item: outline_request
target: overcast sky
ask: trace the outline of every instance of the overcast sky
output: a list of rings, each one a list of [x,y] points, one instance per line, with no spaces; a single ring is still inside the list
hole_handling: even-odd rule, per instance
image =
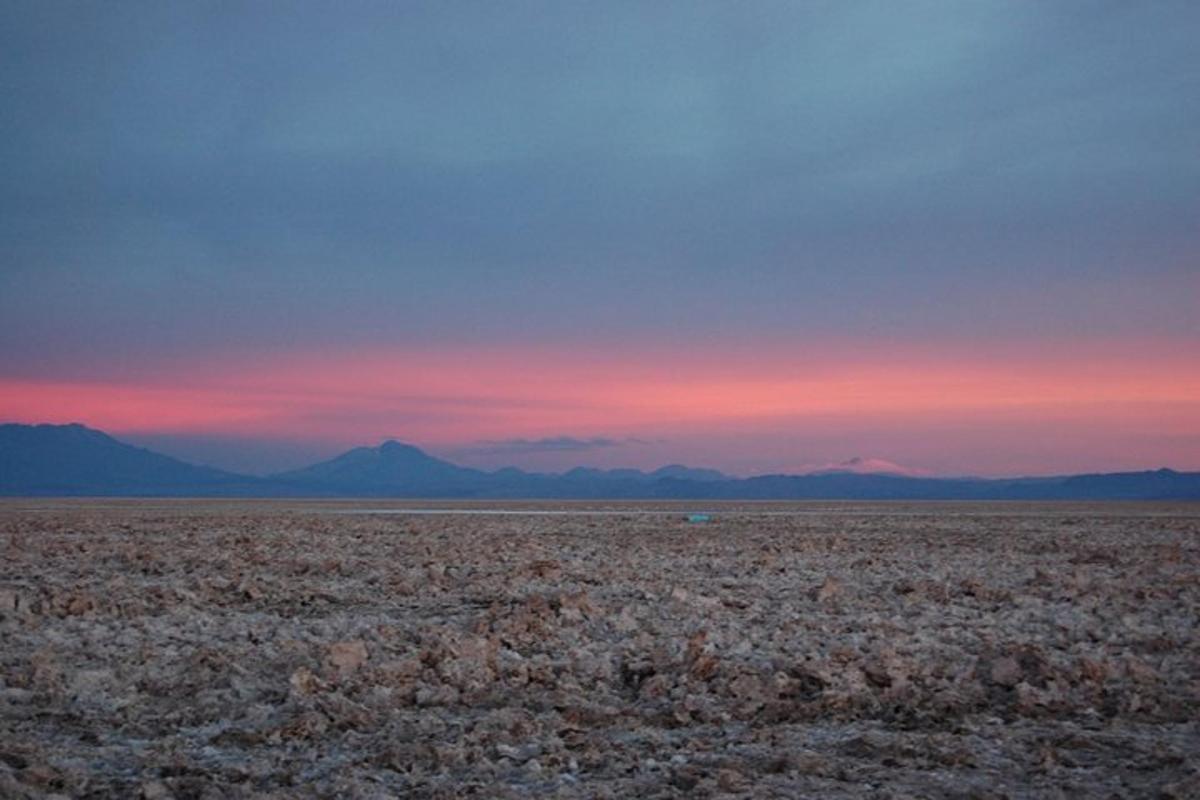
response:
[[[864,456],[944,473],[1200,465],[1200,5],[1194,2],[298,3],[6,2],[0,54],[0,416],[23,421],[80,419],[209,463],[263,470],[392,435],[482,465],[657,464],[676,455],[739,471],[799,468]],[[860,388],[832,410],[795,382],[833,373]],[[953,412],[905,387],[922,379],[964,390]],[[698,383],[721,385],[710,414],[681,414]],[[279,382],[253,391],[288,395],[285,409],[255,401],[247,374],[274,374]],[[1054,377],[1097,389],[1086,396],[1069,393]],[[1018,382],[1025,393],[985,398]],[[617,385],[633,396],[601,403]],[[322,381],[288,379],[308,369]]]

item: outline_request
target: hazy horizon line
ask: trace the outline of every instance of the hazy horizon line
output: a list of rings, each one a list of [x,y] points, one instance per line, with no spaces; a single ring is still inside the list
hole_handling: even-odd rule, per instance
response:
[[[1116,474],[1150,472],[1165,470],[1181,473],[1198,471],[1164,464],[1153,467],[1110,467],[1062,472],[991,474],[981,473],[939,473],[899,464],[877,457],[853,456],[842,461],[798,466],[795,470],[738,471],[676,459],[651,466],[576,463],[570,467],[555,469],[538,469],[511,463],[490,467],[475,467],[457,460],[452,448],[428,444],[394,435],[377,436],[378,444],[335,445],[323,447],[330,455],[301,462],[285,469],[263,470],[234,469],[203,459],[179,455],[145,442],[173,438],[170,433],[152,433],[142,434],[107,430],[80,422],[26,422],[10,420],[0,422],[0,426],[43,427],[59,428],[76,427],[99,432],[121,443],[151,451],[191,464],[255,478],[269,478],[336,458],[357,449],[377,449],[390,442],[411,446],[431,457],[462,467],[492,473],[508,469],[517,469],[531,475],[562,476],[574,470],[585,469],[605,472],[634,471],[649,474],[675,465],[694,470],[713,470],[729,479],[738,480],[779,475],[799,477],[833,473],[888,476],[915,479],[950,480],[1001,480],[1048,479],[1090,474]],[[617,438],[593,437],[604,440],[591,443],[596,447],[619,446],[623,442]],[[543,437],[549,441],[574,440],[574,436]],[[305,442],[271,439],[277,443],[303,446]],[[252,444],[261,440],[238,438],[241,443]],[[872,466],[891,466],[895,469],[877,468]],[[518,438],[510,441],[530,441]]]

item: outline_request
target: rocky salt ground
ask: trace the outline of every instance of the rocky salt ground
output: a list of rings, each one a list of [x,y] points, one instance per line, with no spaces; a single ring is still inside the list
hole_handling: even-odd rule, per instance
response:
[[[785,507],[717,508],[711,523],[689,525],[681,514],[598,516],[374,516],[334,513],[316,504],[127,503],[49,504],[20,500],[0,509],[0,797],[256,797],[1200,797],[1200,509],[1195,506],[931,505],[798,506],[799,515],[762,515]]]

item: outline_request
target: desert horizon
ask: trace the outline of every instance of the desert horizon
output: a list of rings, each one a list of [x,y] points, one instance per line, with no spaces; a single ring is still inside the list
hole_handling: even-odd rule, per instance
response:
[[[1131,472],[1010,478],[941,477],[893,471],[889,461],[854,459],[834,467],[797,475],[776,474],[741,477],[676,463],[649,471],[627,468],[607,470],[577,466],[560,473],[528,472],[509,466],[492,471],[472,469],[433,456],[412,445],[389,439],[377,447],[356,447],[326,461],[268,476],[244,475],[191,464],[121,442],[100,431],[78,424],[56,425],[0,424],[0,496],[59,496],[296,497],[566,499],[822,500],[827,499],[923,500],[1200,500],[1200,472],[1187,473],[1164,468]]]

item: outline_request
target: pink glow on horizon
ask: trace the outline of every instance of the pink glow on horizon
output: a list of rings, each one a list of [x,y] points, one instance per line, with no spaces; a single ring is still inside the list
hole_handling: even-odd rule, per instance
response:
[[[1081,453],[1101,451],[1096,442],[1116,432],[1156,442],[1145,457],[1169,457],[1175,467],[1200,468],[1200,373],[1196,357],[1165,349],[1071,348],[978,355],[967,350],[895,347],[890,353],[848,345],[838,347],[714,349],[643,348],[641,352],[513,347],[296,353],[254,363],[250,358],[196,361],[144,378],[115,382],[0,380],[0,419],[27,422],[81,422],[115,433],[207,434],[371,445],[389,436],[432,447],[453,448],[483,440],[564,435],[669,438],[685,452],[687,439],[724,436],[726,461],[736,462],[753,440],[773,434],[820,436],[829,431],[875,429],[881,443],[904,441],[906,430],[945,431],[946,443],[970,429],[983,471],[995,471],[987,460],[988,443],[1048,427],[1073,433],[1069,445]]]

